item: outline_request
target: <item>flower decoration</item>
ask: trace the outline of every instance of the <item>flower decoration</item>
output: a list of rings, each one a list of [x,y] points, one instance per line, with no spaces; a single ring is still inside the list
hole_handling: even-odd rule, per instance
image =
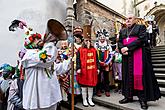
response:
[[[35,34],[30,35],[28,38],[25,38],[25,42],[24,45],[26,49],[32,49],[34,46],[35,45],[34,42],[35,39],[41,39],[42,38],[41,34],[37,33]]]
[[[45,50],[43,53],[42,51],[39,55],[40,60],[44,62],[45,63],[48,56],[46,53],[47,53]]]

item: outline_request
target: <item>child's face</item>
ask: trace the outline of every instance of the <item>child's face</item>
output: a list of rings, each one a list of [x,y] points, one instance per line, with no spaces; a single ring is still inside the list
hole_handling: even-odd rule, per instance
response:
[[[81,39],[77,37],[75,37],[76,44],[77,43],[81,43]]]
[[[58,55],[61,55],[62,53],[62,51],[60,49],[58,52]]]

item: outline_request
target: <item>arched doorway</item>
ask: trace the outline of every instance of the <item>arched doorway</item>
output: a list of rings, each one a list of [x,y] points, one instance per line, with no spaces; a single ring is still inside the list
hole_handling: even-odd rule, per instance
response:
[[[157,45],[165,45],[165,5],[161,5],[163,4],[156,6],[151,9],[146,15],[146,16],[151,15],[155,15],[155,20],[157,23],[159,27],[159,33],[160,33],[158,37],[160,40],[159,44]]]

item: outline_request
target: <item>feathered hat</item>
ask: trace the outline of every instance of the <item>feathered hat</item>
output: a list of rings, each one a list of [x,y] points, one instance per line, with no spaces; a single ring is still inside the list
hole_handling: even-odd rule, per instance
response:
[[[104,30],[97,31],[96,36],[96,37],[98,40],[101,39],[109,39],[109,35],[108,31],[105,30],[107,29],[102,29]]]
[[[32,28],[29,28],[26,24],[26,23],[20,20],[15,20],[13,21],[12,21],[10,26],[9,27],[9,31],[16,31],[16,28],[24,29],[25,33],[25,40],[24,44],[25,48],[30,49],[32,49],[34,44],[33,43],[35,38],[40,39],[42,38],[41,34],[37,33],[34,33]]]
[[[83,30],[84,39],[87,39],[85,38],[91,39],[91,25],[84,25],[83,28],[84,32]]]
[[[76,26],[73,30],[73,36],[81,39],[82,42],[83,40],[83,30],[79,25],[77,28]]]
[[[54,42],[60,40],[66,40],[68,36],[65,28],[59,21],[53,19],[49,19],[47,23],[47,30],[43,38],[43,42],[45,43],[46,42]],[[9,27],[9,31],[15,31],[15,28],[19,28],[24,29],[25,33],[26,36],[24,46],[25,44],[25,48],[29,49],[33,48],[34,42],[33,44],[35,38],[40,39],[42,38],[41,34],[37,33],[34,33],[32,30],[32,28],[29,28],[26,24],[25,22],[18,20],[14,20],[13,22],[12,20],[12,24]]]

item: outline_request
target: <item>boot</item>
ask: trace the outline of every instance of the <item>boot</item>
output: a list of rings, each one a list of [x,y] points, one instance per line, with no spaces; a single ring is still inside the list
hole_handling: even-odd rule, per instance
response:
[[[94,107],[95,105],[92,100],[93,94],[93,88],[92,87],[88,87],[88,102],[91,107]]]
[[[88,107],[87,96],[87,87],[81,87],[82,91],[83,106],[85,107]]]

